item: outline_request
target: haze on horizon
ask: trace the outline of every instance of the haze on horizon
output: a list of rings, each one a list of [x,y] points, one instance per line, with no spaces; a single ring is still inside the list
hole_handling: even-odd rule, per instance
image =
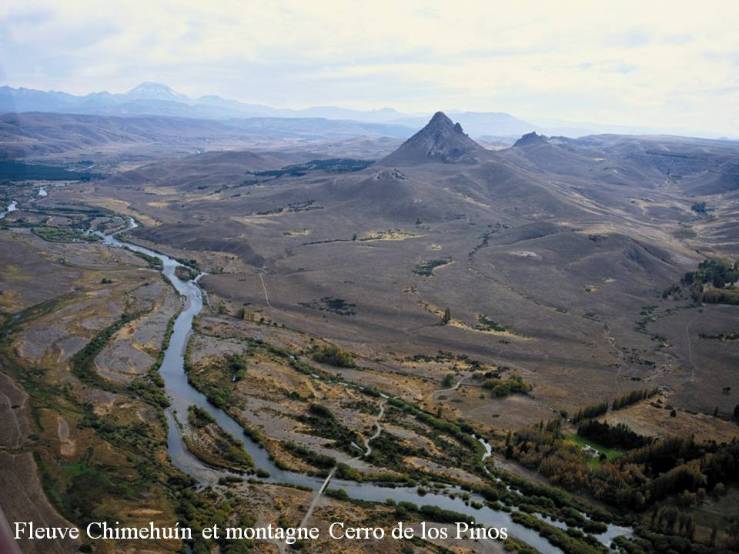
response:
[[[153,1],[108,2],[106,10],[92,0],[45,1],[8,0],[0,9],[0,84],[83,94],[105,90],[122,93],[143,81],[158,81],[192,97],[213,94],[246,102],[293,108],[330,105],[363,109],[390,107],[409,113],[431,113],[438,109],[505,112],[535,122],[589,122],[647,128],[667,133],[739,137],[739,3],[728,1],[599,4],[592,2],[535,3],[473,2],[373,2],[223,1],[218,3]]]

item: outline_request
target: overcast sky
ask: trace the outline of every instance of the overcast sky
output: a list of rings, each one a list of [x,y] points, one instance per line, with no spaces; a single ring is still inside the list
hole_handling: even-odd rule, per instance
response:
[[[81,93],[104,90],[121,93],[143,81],[158,81],[191,96],[210,94],[281,107],[325,105],[360,108],[393,107],[401,111],[425,113],[438,110],[504,111],[528,120],[588,121],[738,136],[739,123],[739,1],[537,2],[452,0],[415,2],[367,0],[356,2],[249,0],[188,1],[4,0],[0,5],[0,79],[4,84]]]

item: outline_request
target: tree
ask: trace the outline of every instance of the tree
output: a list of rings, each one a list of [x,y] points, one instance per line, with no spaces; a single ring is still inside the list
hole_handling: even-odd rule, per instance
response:
[[[333,345],[327,345],[315,350],[312,355],[312,358],[319,363],[324,363],[338,367],[352,368],[356,366],[353,355],[350,352],[344,351]]]
[[[450,308],[446,306],[442,319],[442,324],[444,325],[448,324],[451,320],[451,315]]]
[[[718,498],[724,495],[726,491],[726,487],[725,486],[722,482],[718,482],[714,487],[712,492],[714,496],[714,497]]]

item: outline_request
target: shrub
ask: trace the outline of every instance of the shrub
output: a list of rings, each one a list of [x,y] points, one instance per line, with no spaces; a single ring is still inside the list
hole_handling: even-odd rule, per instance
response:
[[[351,353],[344,351],[333,345],[328,345],[315,350],[312,355],[313,360],[320,363],[325,363],[336,367],[353,368],[357,366]]]
[[[522,379],[522,377],[516,375],[504,380],[496,379],[488,380],[483,386],[492,391],[493,395],[497,397],[505,397],[512,394],[526,394],[531,391],[533,387]]]

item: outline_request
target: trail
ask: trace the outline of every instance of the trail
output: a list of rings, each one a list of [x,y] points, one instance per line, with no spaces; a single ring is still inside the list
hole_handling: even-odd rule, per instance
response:
[[[267,289],[261,270],[258,274],[261,282],[264,293],[266,303],[268,307],[272,307],[269,298]]]
[[[461,377],[458,382],[451,387],[443,389],[440,389],[434,392],[434,396],[438,395],[443,393],[456,391],[456,390],[460,388],[464,381],[469,378],[469,374]]]
[[[365,452],[362,457],[366,457],[370,455],[372,450],[371,449],[370,442],[375,439],[381,434],[382,430],[380,423],[380,421],[384,415],[384,412],[386,401],[384,397],[379,406],[380,407],[379,412],[375,419],[374,423],[375,431],[371,436],[364,441],[365,447]]]
[[[336,471],[338,467],[334,466],[329,473],[321,487],[317,490],[311,502],[305,515],[301,521],[299,527],[304,529],[320,499]],[[374,423],[375,431],[370,437],[364,440],[365,452],[356,457],[357,458],[369,456],[372,450],[370,445],[371,441],[377,438],[382,432],[380,421],[384,415],[385,405],[388,399],[385,396],[380,403],[378,415],[376,417]]]
[[[329,473],[326,478],[322,485],[316,492],[312,500],[306,513],[299,526],[299,527],[304,529],[322,495],[336,472],[337,468],[338,467],[334,466]]]

